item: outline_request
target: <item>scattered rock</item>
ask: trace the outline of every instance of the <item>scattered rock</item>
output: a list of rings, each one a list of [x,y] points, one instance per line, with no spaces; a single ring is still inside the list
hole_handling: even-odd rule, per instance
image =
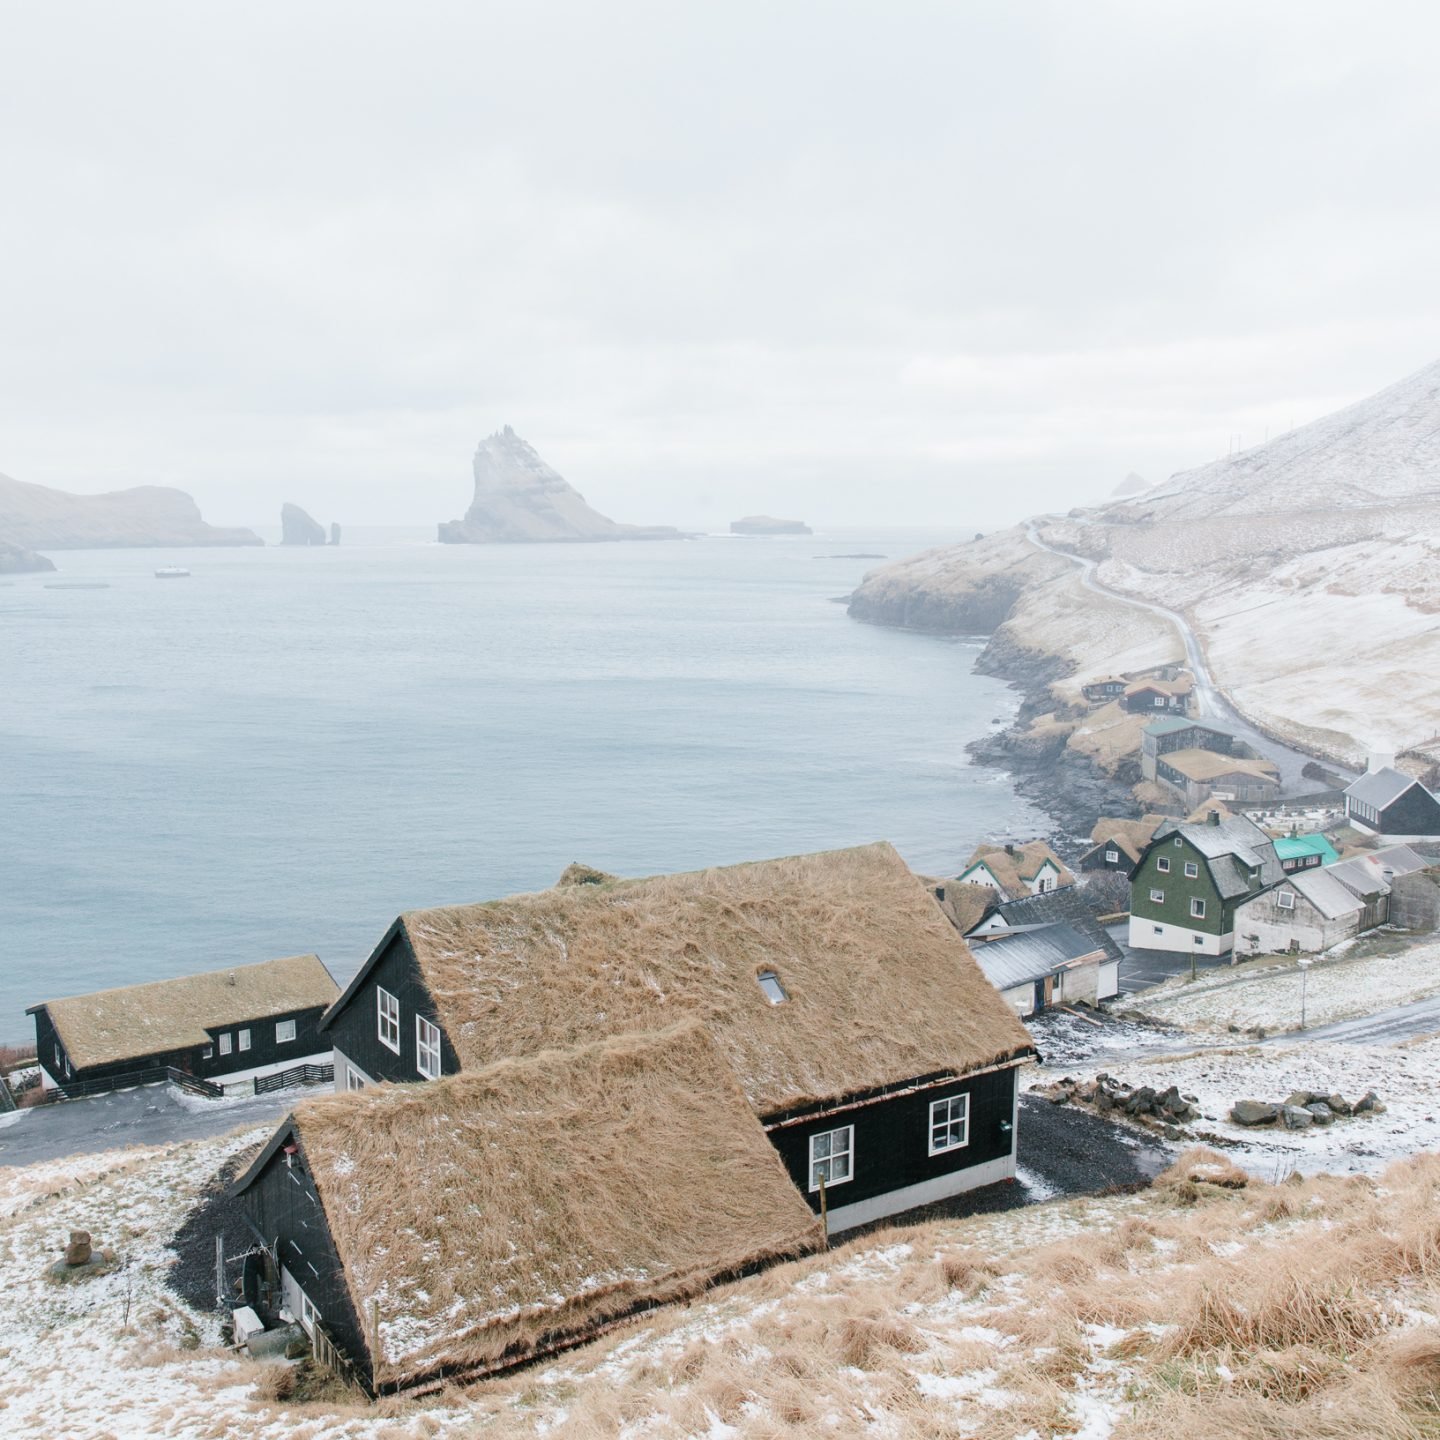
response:
[[[1280,1116],[1280,1107],[1266,1102],[1251,1100],[1238,1101],[1230,1110],[1230,1119],[1235,1123],[1248,1127],[1273,1124]]]
[[[1314,1123],[1314,1117],[1311,1112],[1302,1106],[1287,1104],[1281,1107],[1281,1118],[1286,1129],[1299,1130],[1310,1128]]]
[[[1333,1093],[1325,1098],[1325,1102],[1336,1115],[1343,1116],[1350,1116],[1355,1108],[1338,1093]]]
[[[64,1263],[71,1266],[85,1265],[92,1260],[91,1234],[86,1231],[71,1231],[69,1242],[65,1251]]]
[[[1315,1101],[1303,1107],[1314,1117],[1314,1123],[1321,1126],[1327,1126],[1333,1124],[1335,1119],[1335,1114],[1325,1101]]]
[[[1369,1090],[1353,1105],[1353,1113],[1357,1115],[1375,1111],[1379,1103],[1375,1091]]]

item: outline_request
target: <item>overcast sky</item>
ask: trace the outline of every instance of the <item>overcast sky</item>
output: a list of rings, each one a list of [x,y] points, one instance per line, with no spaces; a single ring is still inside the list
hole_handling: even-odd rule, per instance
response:
[[[281,500],[296,500],[325,522],[431,524],[464,511],[475,441],[509,422],[605,512],[623,520],[713,525],[758,508],[824,523],[986,525],[1102,497],[1133,468],[1153,481],[1358,398],[1440,357],[1440,8],[1431,3],[898,3],[393,3],[3,3],[0,16],[0,472],[84,492],[154,481],[187,488],[214,522],[274,524]]]

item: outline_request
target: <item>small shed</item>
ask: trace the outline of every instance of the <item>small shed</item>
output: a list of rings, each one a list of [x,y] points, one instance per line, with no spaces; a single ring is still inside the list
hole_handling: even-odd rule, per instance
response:
[[[1318,833],[1292,836],[1280,836],[1275,839],[1275,851],[1286,873],[1331,865],[1339,861],[1340,856],[1326,836]]]
[[[1421,839],[1440,837],[1440,800],[1415,777],[1389,766],[1371,770],[1350,785],[1344,792],[1347,821],[1364,832],[1400,838]]]
[[[1289,952],[1317,953],[1360,934],[1366,913],[1366,903],[1328,870],[1322,868],[1291,872],[1282,880],[1236,907],[1234,948],[1237,955]]]
[[[1062,921],[995,931],[975,941],[975,956],[981,970],[1021,1018],[1027,1017],[1059,1003],[1095,1005],[1119,993],[1118,964],[1093,937]]]

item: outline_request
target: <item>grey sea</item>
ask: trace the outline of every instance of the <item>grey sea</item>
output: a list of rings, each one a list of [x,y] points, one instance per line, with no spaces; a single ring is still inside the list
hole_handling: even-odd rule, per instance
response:
[[[979,839],[1045,829],[1002,774],[969,765],[964,745],[1013,714],[1016,699],[1000,682],[972,673],[979,645],[862,626],[837,602],[878,559],[838,558],[873,551],[893,558],[954,537],[943,533],[826,533],[805,537],[571,546],[449,547],[428,543],[428,532],[352,530],[338,549],[58,552],[61,573],[0,583],[0,1040],[26,1037],[25,1007],[52,997],[315,950],[343,983],[401,910],[547,887],[572,859],[631,876],[888,839],[921,872],[949,873]],[[188,566],[190,579],[156,580],[164,565]]]

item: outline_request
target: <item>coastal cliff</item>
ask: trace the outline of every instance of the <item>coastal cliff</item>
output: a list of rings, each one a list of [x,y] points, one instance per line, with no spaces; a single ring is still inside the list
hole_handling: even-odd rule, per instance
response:
[[[671,527],[642,527],[617,523],[589,506],[583,497],[508,425],[480,443],[473,460],[474,498],[463,519],[441,523],[437,531],[440,542],[453,544],[617,541],[683,538],[681,532]]]
[[[287,502],[282,506],[281,517],[282,535],[281,544],[287,546],[327,546],[327,536],[323,527],[301,507]]]
[[[167,487],[147,486],[94,495],[78,495],[0,475],[0,540],[21,549],[40,550],[131,547],[164,548],[262,545],[261,538],[248,529],[215,527],[205,523],[194,500],[184,492]]]
[[[0,540],[0,574],[10,574],[51,572],[56,569],[54,563],[44,556]]]

